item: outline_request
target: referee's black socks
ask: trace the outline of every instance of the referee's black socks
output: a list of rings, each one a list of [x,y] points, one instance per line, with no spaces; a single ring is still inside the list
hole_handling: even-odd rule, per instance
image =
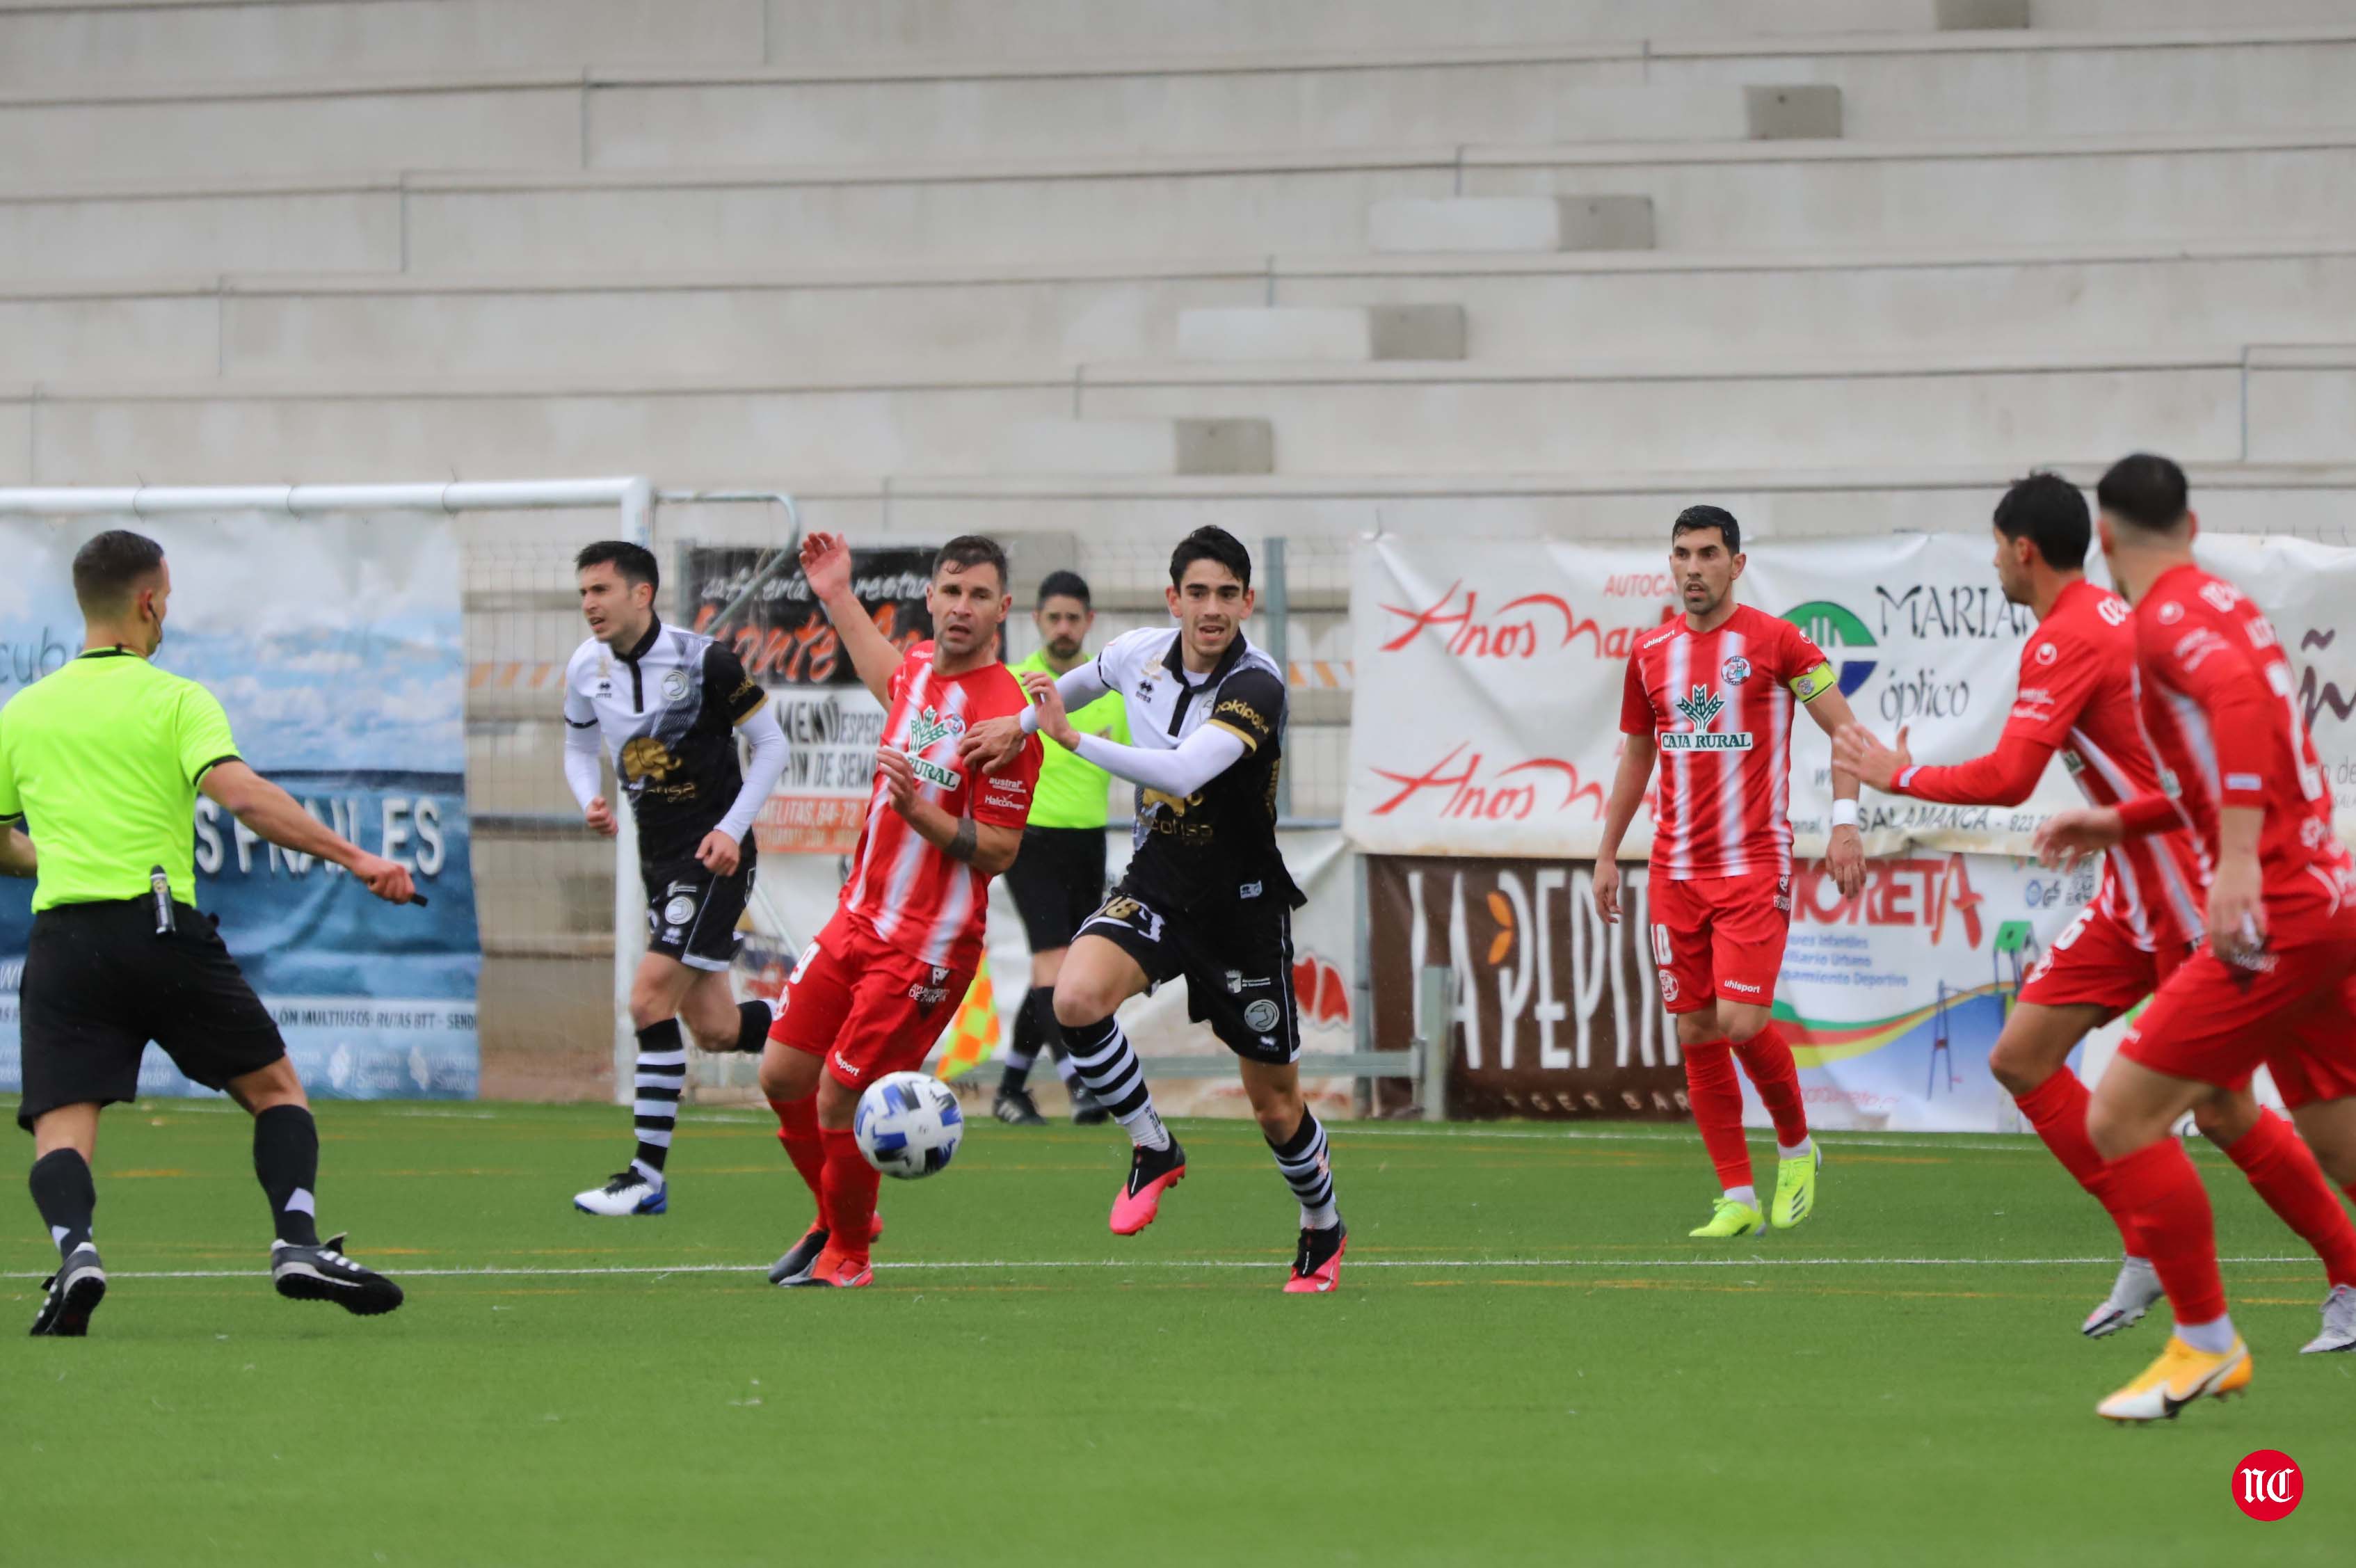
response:
[[[1029,990],[1016,1014],[1012,1038],[1003,1061],[1000,1088],[1001,1091],[1019,1091],[1025,1088],[1028,1076],[1043,1048],[1061,1054],[1062,1039],[1060,1028],[1053,1014],[1053,986],[1033,986]]]
[[[77,1150],[59,1149],[40,1157],[32,1166],[28,1185],[34,1200],[63,1258],[91,1240],[96,1197],[93,1176],[85,1159]]]
[[[255,1174],[269,1201],[277,1240],[294,1246],[317,1246],[315,1194],[318,1159],[318,1138],[312,1112],[303,1105],[282,1104],[264,1110],[254,1118],[253,1155]]]

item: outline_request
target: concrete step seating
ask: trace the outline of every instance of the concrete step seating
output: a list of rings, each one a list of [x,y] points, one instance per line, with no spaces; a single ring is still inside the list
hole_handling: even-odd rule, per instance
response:
[[[2344,461],[2356,389],[2356,352],[2307,349],[1802,358],[1707,356],[1688,363],[1243,365],[1144,364],[1020,374],[796,377],[469,381],[444,377],[339,377],[254,384],[70,382],[0,389],[0,483],[77,484],[120,480],[126,458],[182,483],[387,479],[428,470],[466,478],[596,471],[628,452],[631,467],[720,484],[865,474],[1179,473],[1471,474],[1624,467],[1668,469],[1771,468],[1777,464],[2015,464],[2101,457],[2147,446],[2195,461]]]
[[[1116,479],[1046,477],[811,479],[795,492],[809,525],[871,537],[939,538],[968,528],[987,532],[1064,531],[1089,540],[1165,540],[1204,522],[1216,522],[1247,537],[1341,542],[1376,532],[1490,538],[1547,537],[1616,540],[1664,538],[1667,522],[1685,506],[1702,499],[1726,505],[1767,548],[1783,537],[1932,532],[1985,535],[1995,501],[2031,460],[1995,463],[1633,472],[1612,468],[1515,473],[1488,470],[1438,474]],[[2186,467],[2204,526],[2237,532],[2276,532],[2356,544],[2356,466],[2190,463]],[[2040,458],[2090,489],[2116,453],[2073,461]]]
[[[1472,0],[1441,7],[1409,0],[1291,0],[1279,6],[1241,0],[1165,0],[1108,6],[1075,0],[872,0],[852,6],[837,0],[0,0],[0,80],[46,82],[70,76],[133,80],[269,79],[380,71],[582,67],[619,62],[806,65],[855,61],[1057,60],[1233,51],[1241,38],[1271,51],[1520,46],[1602,39],[1664,40],[1764,33],[1801,36],[1957,29],[2115,30],[2215,27],[2221,8],[2213,0]],[[2240,26],[2313,25],[2348,20],[2340,0],[2236,0],[2232,17]]]
[[[1875,139],[2323,128],[2351,124],[2344,86],[2356,76],[2356,19],[2335,27],[2132,36],[1983,34],[1835,39],[1613,44],[1295,58],[1263,53],[1197,61],[880,70],[654,65],[203,83],[0,82],[0,166],[35,169],[54,183],[172,176],[365,173],[399,169],[669,168],[1115,155],[1368,149],[1448,143],[1563,144],[1859,138]]]
[[[2021,349],[2083,350],[2136,344],[2299,342],[2356,320],[2356,238],[2337,241],[1739,255],[1258,257],[1132,263],[903,266],[885,270],[599,276],[244,275],[0,285],[0,329],[12,375],[33,380],[369,375],[743,377],[809,366],[920,365],[947,371],[1162,359],[1672,360],[1732,349],[1746,353]]]
[[[1660,248],[1685,251],[1818,250],[1837,245],[2036,245],[2356,233],[2356,129],[2340,131],[1926,143],[1790,142],[1427,148],[1397,152],[1280,153],[657,172],[458,172],[391,177],[230,178],[0,189],[0,278],[153,274],[161,266],[195,272],[399,272],[440,274],[708,271],[776,266],[1168,257],[1217,250],[1330,254],[1365,250],[1376,204],[1397,199],[1644,197]]]

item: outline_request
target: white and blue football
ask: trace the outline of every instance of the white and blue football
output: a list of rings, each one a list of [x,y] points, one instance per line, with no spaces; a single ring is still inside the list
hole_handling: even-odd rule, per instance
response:
[[[955,1094],[943,1081],[921,1072],[902,1071],[885,1075],[862,1091],[854,1115],[853,1133],[861,1153],[881,1174],[899,1179],[917,1179],[934,1175],[948,1167],[961,1141],[964,1122]]]

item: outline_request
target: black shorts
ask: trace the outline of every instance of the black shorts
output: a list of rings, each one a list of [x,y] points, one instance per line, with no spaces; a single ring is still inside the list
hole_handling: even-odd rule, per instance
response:
[[[141,900],[62,905],[36,915],[28,940],[20,994],[23,1096],[16,1120],[28,1131],[37,1117],[63,1106],[134,1101],[141,1060],[150,1040],[161,1047],[186,1078],[214,1090],[284,1058],[286,1050],[276,1024],[251,988],[209,918],[187,904],[176,905],[175,929],[157,935],[152,902]]]
[[[1187,982],[1190,1018],[1211,1024],[1214,1033],[1240,1058],[1274,1066],[1292,1063],[1300,1052],[1298,1015],[1293,985],[1289,908],[1281,898],[1241,902],[1166,917],[1123,881],[1081,927],[1081,933],[1108,939],[1130,955],[1155,986],[1183,975]]]
[[[1025,828],[1017,857],[1003,877],[1020,912],[1031,950],[1035,953],[1067,948],[1078,928],[1102,903],[1106,892],[1107,835],[1102,828]]]
[[[741,939],[737,927],[748,900],[755,871],[756,853],[747,843],[736,871],[726,877],[717,876],[692,855],[640,866],[648,902],[648,950],[701,971],[724,972],[732,967]]]

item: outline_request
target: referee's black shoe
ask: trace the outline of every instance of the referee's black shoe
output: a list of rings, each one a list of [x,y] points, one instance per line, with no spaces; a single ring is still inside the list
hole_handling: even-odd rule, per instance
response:
[[[1072,1108],[1072,1121],[1076,1125],[1098,1125],[1110,1120],[1110,1111],[1076,1077],[1068,1086]]]
[[[91,1314],[104,1298],[108,1282],[94,1245],[85,1241],[65,1259],[59,1272],[44,1283],[46,1295],[29,1333],[35,1337],[85,1337]]]
[[[1001,1122],[1020,1126],[1046,1125],[1046,1120],[1039,1111],[1027,1089],[1001,1087],[996,1092],[991,1108],[993,1116]]]
[[[340,1250],[347,1237],[339,1233],[322,1245],[304,1246],[277,1241],[272,1245],[272,1274],[276,1293],[291,1300],[333,1301],[356,1316],[373,1316],[388,1313],[403,1305],[404,1294],[396,1283],[348,1259]]]

